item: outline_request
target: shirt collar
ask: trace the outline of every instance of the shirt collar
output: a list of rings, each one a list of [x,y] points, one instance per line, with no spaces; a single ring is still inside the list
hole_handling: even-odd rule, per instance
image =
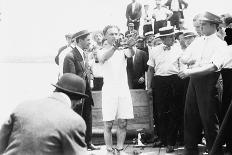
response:
[[[204,40],[212,39],[213,38],[217,37],[216,33],[214,33],[208,36],[204,36]]]
[[[69,107],[71,108],[71,101],[69,97],[65,94],[61,92],[53,92],[53,94],[49,97],[54,99],[58,101],[59,101],[64,104],[65,104]]]

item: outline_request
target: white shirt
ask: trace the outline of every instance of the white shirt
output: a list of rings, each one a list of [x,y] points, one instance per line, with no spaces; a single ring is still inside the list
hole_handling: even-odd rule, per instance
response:
[[[161,9],[155,8],[153,11],[153,16],[155,16],[155,20],[158,21],[162,20],[166,20],[167,16],[173,12],[164,7],[159,8]]]
[[[93,74],[94,77],[102,77],[102,72],[103,72],[102,68],[102,64],[100,63],[96,63],[92,52],[91,54],[90,52],[89,57],[89,64],[91,67]]]
[[[155,75],[164,76],[169,76],[174,74],[178,74],[180,70],[181,70],[186,66],[182,64],[181,64],[179,60],[179,59],[183,52],[181,49],[180,45],[178,43],[174,43],[170,50],[165,50],[164,52],[164,44],[159,45],[153,48],[151,52],[151,55],[147,63],[150,66],[154,67],[155,73]]]
[[[136,2],[132,3],[132,13],[134,13],[135,9]]]
[[[181,58],[181,61],[185,63],[187,63],[191,61],[195,61],[194,65],[192,65],[193,68],[203,66],[203,65],[213,63],[217,68],[219,70],[221,69],[224,63],[225,59],[225,54],[227,50],[227,46],[226,43],[217,37],[216,33],[213,34],[209,36],[199,37],[199,38],[194,40],[187,48],[185,52],[186,54],[185,56]]]
[[[179,5],[179,0],[172,0],[171,6],[171,10],[174,11],[179,11],[180,10]]]
[[[112,88],[114,92],[120,91],[119,92],[119,93],[123,93],[125,91],[129,91],[129,90],[126,67],[127,65],[126,56],[125,58],[124,50],[116,50],[112,56],[106,61],[102,64],[103,76],[104,82],[102,90],[107,90],[112,91]]]
[[[146,10],[148,11],[144,11],[143,16],[144,21],[144,25],[147,25],[152,24],[152,13],[150,9]]]

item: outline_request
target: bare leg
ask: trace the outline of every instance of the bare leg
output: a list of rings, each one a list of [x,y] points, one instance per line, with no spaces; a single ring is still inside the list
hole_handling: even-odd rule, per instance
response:
[[[107,121],[105,122],[104,123],[104,138],[107,150],[108,149],[112,149],[112,144],[113,146],[112,139],[112,130],[111,132],[113,125],[113,121]]]
[[[117,136],[117,148],[120,149],[118,150],[123,149],[123,145],[126,137],[127,120],[125,119],[118,119],[118,123]]]

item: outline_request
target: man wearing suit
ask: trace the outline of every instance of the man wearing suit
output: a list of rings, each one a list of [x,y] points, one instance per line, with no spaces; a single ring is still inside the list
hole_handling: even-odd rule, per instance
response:
[[[90,106],[94,105],[90,85],[90,71],[88,63],[85,55],[84,50],[88,48],[90,44],[90,33],[86,30],[82,30],[84,31],[80,31],[73,35],[73,39],[75,39],[76,43],[76,47],[66,55],[63,65],[63,72],[66,73],[73,73],[80,76],[81,77],[86,81],[86,91],[85,93],[90,97],[85,100],[84,105],[82,110],[81,112],[79,107],[79,109],[74,109],[74,111],[75,111],[82,116],[86,123],[87,128],[86,133],[86,141],[88,150],[92,150],[101,149],[94,146],[91,141],[92,133],[92,107]]]
[[[81,99],[88,97],[88,96],[84,94],[85,90],[85,81],[80,77],[74,74],[67,73],[62,76],[55,86],[56,88],[52,94],[52,95],[46,98],[38,100],[24,102],[18,105],[12,113],[9,118],[2,126],[0,130],[0,154],[15,155],[15,154],[20,155],[87,155],[86,145],[85,140],[85,134],[86,126],[84,121],[81,116],[75,113],[71,108],[74,108],[76,105],[81,104]]]
[[[137,48],[135,51],[135,55],[133,57],[129,58],[127,58],[127,68],[128,80],[129,88],[132,89],[145,89],[145,72],[147,71],[148,67],[147,63],[148,59],[148,54],[146,52],[139,49],[138,49],[139,47],[137,47]],[[137,43],[137,46],[140,44],[138,43]],[[143,40],[140,41],[143,42]]]
[[[171,25],[177,27],[175,28],[179,29],[179,26],[180,18],[184,19],[183,10],[187,8],[188,7],[188,3],[187,3],[183,0],[169,0],[165,3],[165,7],[166,5],[169,9],[170,10],[173,12],[173,16],[170,19]],[[182,5],[184,5],[184,8],[182,8]]]
[[[140,20],[142,13],[142,5],[135,0],[132,0],[132,3],[128,4],[127,7],[126,11],[127,25],[130,23],[134,23],[134,29],[138,31],[139,29],[140,24]]]

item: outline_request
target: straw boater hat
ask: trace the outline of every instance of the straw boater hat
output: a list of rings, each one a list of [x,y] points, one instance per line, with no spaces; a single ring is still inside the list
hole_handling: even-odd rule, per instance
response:
[[[185,31],[183,34],[184,39],[185,38],[190,37],[195,37],[196,35],[194,32],[190,31]]]
[[[129,28],[130,27],[134,27],[134,23],[128,23]]]
[[[89,96],[85,94],[86,85],[84,80],[81,77],[71,73],[65,73],[59,80],[56,84],[52,84],[53,86],[62,91],[66,93],[70,94],[84,98],[86,98]]]
[[[145,36],[146,37],[151,36],[152,35],[153,37],[154,33],[153,31],[149,31],[144,34]]]
[[[211,23],[218,24],[222,23],[222,22],[219,16],[216,15],[212,13],[208,12],[205,12],[202,14],[201,15],[199,18],[200,21],[206,21]]]
[[[72,39],[76,39],[80,37],[91,33],[87,30],[83,30],[81,31],[80,31],[72,35]]]
[[[158,33],[157,37],[161,37],[173,35],[175,34],[174,27],[172,26],[166,26],[168,27],[163,27],[159,29],[159,33]]]

